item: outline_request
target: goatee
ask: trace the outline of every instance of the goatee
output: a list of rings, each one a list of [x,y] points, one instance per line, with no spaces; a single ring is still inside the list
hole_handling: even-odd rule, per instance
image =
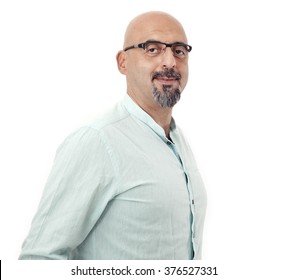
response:
[[[181,92],[179,88],[173,88],[173,86],[169,85],[162,85],[162,92],[160,88],[159,90],[154,84],[152,92],[154,97],[154,100],[163,108],[171,108],[180,100]],[[159,78],[174,78],[175,80],[179,80],[181,79],[181,75],[172,68],[168,69],[166,69],[162,71],[158,71],[153,73],[152,78],[152,80]]]
[[[168,85],[163,85],[162,88],[163,92],[159,91],[156,86],[153,86],[153,92],[154,100],[163,108],[171,108],[180,100],[181,94],[180,90],[178,88],[174,89],[173,88],[172,86]]]

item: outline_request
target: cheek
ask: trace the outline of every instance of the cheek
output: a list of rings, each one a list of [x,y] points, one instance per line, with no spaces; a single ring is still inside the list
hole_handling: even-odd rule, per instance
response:
[[[139,84],[151,83],[151,73],[154,71],[152,70],[151,69],[151,65],[145,64],[145,62],[136,61],[132,62],[131,60],[131,64],[129,66],[128,70],[128,74],[132,79],[135,82]]]
[[[186,68],[182,68],[184,69],[180,71],[182,72],[180,72],[182,77],[181,80],[181,84],[182,90],[184,89],[188,81],[189,72],[188,67],[184,67]]]

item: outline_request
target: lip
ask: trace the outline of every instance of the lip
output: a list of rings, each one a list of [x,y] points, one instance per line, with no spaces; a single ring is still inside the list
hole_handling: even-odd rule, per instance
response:
[[[155,79],[157,81],[162,84],[167,85],[175,85],[173,84],[178,83],[178,79],[172,78],[163,77],[159,77]]]

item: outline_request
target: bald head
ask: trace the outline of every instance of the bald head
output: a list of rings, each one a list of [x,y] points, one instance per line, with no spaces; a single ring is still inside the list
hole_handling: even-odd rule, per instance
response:
[[[176,33],[180,39],[175,41],[187,42],[187,38],[184,30],[180,22],[175,18],[169,14],[162,12],[156,11],[152,11],[141,14],[132,20],[127,27],[124,39],[124,48],[128,46],[146,41],[152,39],[156,40],[160,40],[160,38],[156,38],[155,36],[160,33],[164,37],[170,38],[169,37],[170,34],[174,34],[174,39]]]
[[[170,120],[172,107],[176,104],[188,81],[188,49],[184,46],[188,43],[184,29],[179,21],[169,14],[157,11],[152,11],[141,14],[133,19],[128,25],[125,35],[123,50],[118,52],[116,58],[119,71],[126,76],[127,86],[127,93],[141,108],[149,114],[162,114],[162,109],[169,115],[168,118]],[[155,44],[146,48],[147,44],[138,45],[149,41]],[[169,121],[167,128],[169,131]]]

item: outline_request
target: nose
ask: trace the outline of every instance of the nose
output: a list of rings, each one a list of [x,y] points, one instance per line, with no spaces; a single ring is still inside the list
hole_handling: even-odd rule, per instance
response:
[[[165,51],[164,52],[161,57],[162,57],[162,67],[165,68],[174,68],[176,65],[176,60],[172,50],[170,47],[166,47]]]

